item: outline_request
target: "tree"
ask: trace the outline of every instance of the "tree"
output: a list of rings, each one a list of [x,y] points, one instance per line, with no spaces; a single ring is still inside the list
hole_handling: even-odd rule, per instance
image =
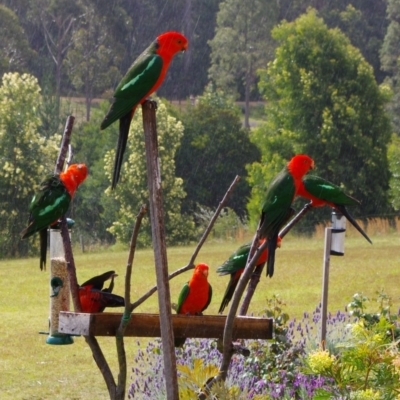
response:
[[[381,50],[381,57],[382,69],[389,74],[386,81],[389,84],[393,91],[393,96],[389,106],[389,110],[391,117],[394,131],[400,136],[400,50],[399,46],[400,36],[400,0],[389,0],[388,3],[387,13],[390,22],[387,31]]]
[[[61,91],[62,76],[64,61],[68,50],[72,43],[72,35],[75,28],[77,18],[81,15],[81,10],[77,2],[69,0],[38,0],[31,3],[33,17],[37,23],[43,35],[46,48],[55,68],[55,91],[57,102],[57,115],[59,111]]]
[[[38,128],[40,124],[40,119],[37,113],[37,108],[40,104],[40,88],[36,78],[27,74],[10,73],[3,75],[0,96],[2,100],[0,104],[0,158],[2,167],[0,173],[0,257],[26,255],[28,250],[28,243],[38,239],[20,240],[20,232],[26,225],[29,214],[28,208],[34,193],[39,184],[41,179],[52,172],[56,158],[60,136],[56,135],[48,139],[38,134]]]
[[[259,153],[256,147],[250,142],[248,130],[242,127],[240,111],[231,99],[220,90],[215,90],[212,85],[209,85],[202,96],[198,97],[195,106],[188,105],[186,109],[180,116],[185,129],[181,144],[176,156],[177,175],[183,179],[184,189],[188,196],[184,200],[184,211],[193,215],[197,210],[198,205],[213,209],[217,206],[236,175],[240,175],[242,177],[230,199],[228,205],[242,218],[246,216],[246,204],[250,191],[246,178],[246,172],[245,165],[259,159]]]
[[[165,103],[159,102],[157,112],[157,128],[161,175],[163,195],[166,235],[169,244],[187,243],[191,238],[194,225],[191,216],[181,214],[181,205],[185,195],[182,179],[177,177],[175,173],[175,154],[183,134],[183,126],[181,122],[168,114]],[[134,220],[142,204],[148,204],[148,193],[144,137],[142,116],[140,106],[136,111],[131,125],[129,138],[126,152],[127,156],[122,168],[121,178],[117,188],[112,191],[109,187],[105,192],[115,203],[118,210],[118,217],[109,230],[120,242],[129,243]],[[142,222],[142,230],[138,238],[140,245],[151,245],[151,227],[148,219]],[[111,183],[115,151],[109,151],[105,157],[105,171]]]
[[[314,158],[317,168],[316,173],[328,180],[343,186],[345,191],[362,201],[362,206],[353,212],[358,215],[368,216],[387,211],[388,207],[389,171],[387,149],[390,138],[390,124],[384,108],[388,100],[387,91],[380,89],[375,81],[372,68],[338,29],[329,29],[317,15],[315,10],[311,9],[292,23],[285,22],[273,30],[273,36],[279,43],[274,61],[269,64],[267,69],[261,72],[260,87],[267,101],[266,111],[269,121],[253,135],[262,152],[262,163],[253,164],[250,170],[250,181],[253,186],[252,198],[248,207],[254,219],[259,218],[260,202],[270,179],[294,153],[305,153]]]
[[[236,0],[225,0],[220,5],[220,9],[217,16],[217,25],[214,38],[209,42],[211,49],[211,66],[209,70],[209,76],[221,89],[237,98],[240,92],[245,101],[245,126],[249,128],[249,105],[252,91],[256,91],[257,76],[255,71],[272,58],[273,48],[270,35],[270,31],[277,21],[278,13],[277,2],[268,0],[252,0],[248,1]]]
[[[391,173],[390,184],[390,196],[391,204],[395,210],[400,211],[400,137],[394,133],[388,151],[389,160]]]
[[[82,3],[83,14],[80,20],[80,27],[73,32],[72,37],[72,44],[69,48],[64,62],[66,66],[71,83],[79,93],[83,91],[85,97],[86,111],[86,120],[89,121],[92,100],[95,95],[100,96],[105,89],[111,87],[112,83],[121,77],[117,67],[119,61],[117,45],[110,37],[108,30],[104,30],[105,20],[106,19],[97,14],[93,4]]]
[[[30,49],[26,34],[22,28],[15,13],[8,8],[0,4],[0,34],[2,38],[7,38],[6,40],[2,40],[0,47],[0,77],[6,72],[26,72],[28,68],[30,61],[36,56],[35,52]]]

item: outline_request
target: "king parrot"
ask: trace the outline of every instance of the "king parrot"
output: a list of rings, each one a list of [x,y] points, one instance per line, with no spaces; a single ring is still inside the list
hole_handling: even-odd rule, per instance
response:
[[[100,275],[93,277],[79,286],[79,296],[82,312],[89,313],[98,313],[103,312],[106,307],[123,307],[125,304],[124,298],[118,295],[112,294],[112,291],[114,287],[114,278],[118,275],[113,271],[108,271]],[[103,289],[104,283],[111,278],[109,287]]]
[[[187,50],[188,44],[188,40],[181,34],[177,32],[171,31],[159,35],[141,55],[135,60],[126,74],[119,83],[113,95],[113,102],[107,114],[101,124],[101,130],[105,129],[114,122],[119,119],[119,138],[118,138],[112,183],[112,187],[114,190],[119,179],[122,162],[127,142],[131,120],[138,105],[143,103],[149,95],[156,91],[163,81],[170,63],[174,55],[179,52]]]
[[[218,267],[216,271],[221,276],[229,274],[231,275],[230,279],[221,303],[218,313],[221,314],[229,303],[237,286],[239,280],[242,274],[247,263],[248,256],[251,248],[251,243],[247,243],[239,247],[222,265]],[[267,259],[268,252],[267,247],[261,254],[258,259],[256,263],[256,267],[263,265]],[[281,240],[279,236],[277,246],[280,247]],[[259,246],[265,242],[265,239],[259,241]]]
[[[314,168],[314,162],[308,155],[298,154],[293,157],[271,182],[267,190],[262,210],[259,227],[259,236],[266,239],[268,243],[267,276],[272,277],[274,272],[275,250],[277,246],[278,235],[281,228],[288,220],[293,215],[294,211],[291,206],[300,185],[302,177],[311,169]]]
[[[346,208],[345,206],[360,205],[360,202],[356,199],[348,195],[338,186],[320,177],[313,175],[308,175],[303,178],[298,191],[298,195],[311,200],[311,207],[321,207],[326,205],[335,209],[346,217],[349,221],[364,237],[368,242],[372,244],[370,239],[351,215]]]
[[[28,221],[28,225],[21,233],[21,239],[27,238],[38,232],[40,235],[40,270],[45,269],[46,261],[47,239],[47,230],[48,226],[56,223],[67,211],[71,201],[79,185],[86,179],[88,172],[87,168],[85,164],[71,164],[66,171],[57,175],[53,175],[44,180],[40,185],[39,190],[33,197],[29,207],[30,214]]]
[[[177,314],[192,315],[202,315],[202,312],[207,308],[211,301],[212,297],[212,288],[208,281],[209,268],[207,264],[199,263],[194,270],[191,279],[183,286],[179,295],[178,302],[176,310]],[[184,343],[186,338],[175,338],[175,347],[181,347]]]

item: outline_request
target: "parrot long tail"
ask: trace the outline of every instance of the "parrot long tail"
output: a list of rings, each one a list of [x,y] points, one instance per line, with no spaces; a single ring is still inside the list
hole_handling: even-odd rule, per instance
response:
[[[46,228],[39,231],[40,237],[40,269],[43,270],[41,271],[46,270],[46,266],[47,246],[47,228]]]
[[[112,183],[112,189],[116,189],[115,188],[119,180],[120,174],[123,158],[127,143],[129,133],[130,125],[133,115],[133,111],[120,118],[119,123],[119,134],[116,151]]]
[[[364,231],[359,225],[353,217],[349,213],[344,205],[335,205],[335,208],[339,210],[347,219],[361,234],[371,245],[373,243]]]

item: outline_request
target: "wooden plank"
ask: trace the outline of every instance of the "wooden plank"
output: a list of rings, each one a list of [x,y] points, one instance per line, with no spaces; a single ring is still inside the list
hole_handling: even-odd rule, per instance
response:
[[[91,314],[67,312],[60,312],[59,325],[59,332],[68,334],[102,336],[114,336],[120,323],[122,317],[122,313],[105,313]],[[172,320],[174,336],[179,337],[206,338],[222,338],[226,316],[219,315],[189,316],[172,314]],[[264,318],[239,316],[235,319],[233,337],[236,339],[272,339],[273,327],[272,319]],[[126,331],[125,336],[144,337],[161,337],[159,314],[145,314],[133,313]]]

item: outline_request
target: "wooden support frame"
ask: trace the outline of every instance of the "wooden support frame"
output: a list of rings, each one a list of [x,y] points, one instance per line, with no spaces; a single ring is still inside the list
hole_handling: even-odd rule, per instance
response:
[[[86,313],[60,312],[59,317],[59,332],[66,334],[90,336],[115,336],[122,317],[122,313],[96,313],[90,314]],[[190,316],[173,314],[172,319],[174,337],[211,338],[222,339],[225,324],[226,316],[217,315]],[[234,339],[272,339],[273,335],[273,320],[270,318],[239,316],[234,320],[233,335]],[[158,314],[148,314],[134,313],[131,317],[124,336],[143,337],[161,337],[160,322],[160,318]]]

